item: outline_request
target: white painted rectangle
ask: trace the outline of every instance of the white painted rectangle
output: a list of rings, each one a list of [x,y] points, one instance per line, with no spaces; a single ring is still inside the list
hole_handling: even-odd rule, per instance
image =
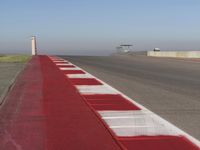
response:
[[[67,62],[69,61],[63,60],[53,60],[54,63],[58,63]]]
[[[67,67],[59,67],[60,70],[82,70],[80,68],[76,67],[69,67],[71,68]]]
[[[69,63],[65,62],[67,63],[56,63],[57,66],[69,66],[73,64]]]
[[[114,132],[117,136],[149,136],[168,135],[173,135],[177,136],[178,134],[176,130],[161,120],[158,119],[154,114],[147,111],[137,110],[133,111],[99,111],[99,113],[108,125]]]
[[[78,85],[76,86],[80,93],[85,94],[117,94],[117,93],[116,91],[111,89],[104,85]]]
[[[67,77],[70,78],[95,78],[91,75],[86,73],[87,74],[67,74]]]

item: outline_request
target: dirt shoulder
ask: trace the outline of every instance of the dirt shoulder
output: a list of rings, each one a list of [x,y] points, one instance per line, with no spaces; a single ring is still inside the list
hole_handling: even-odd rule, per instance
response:
[[[31,57],[27,55],[0,55],[0,106],[3,102],[3,100],[7,93],[10,88],[14,82],[17,76],[23,69],[26,63],[27,62],[29,61]]]

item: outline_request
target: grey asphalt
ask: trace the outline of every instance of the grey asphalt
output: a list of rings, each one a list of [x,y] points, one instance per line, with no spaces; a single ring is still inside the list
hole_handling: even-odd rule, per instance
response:
[[[3,99],[12,83],[13,83],[18,73],[23,69],[24,63],[0,63],[0,106],[1,104]]]
[[[189,60],[181,60],[165,58],[158,58],[148,57],[140,55],[135,55],[131,56],[117,56],[101,57],[95,56],[91,57],[87,56],[61,56],[84,69],[90,73],[101,79],[125,94],[146,107],[164,118],[177,126],[188,133],[200,140],[200,61],[196,60],[195,61]]]

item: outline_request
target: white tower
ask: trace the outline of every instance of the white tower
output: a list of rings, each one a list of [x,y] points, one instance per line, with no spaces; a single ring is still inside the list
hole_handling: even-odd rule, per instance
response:
[[[32,41],[32,55],[37,55],[37,51],[36,40],[36,36],[32,36],[31,43]]]

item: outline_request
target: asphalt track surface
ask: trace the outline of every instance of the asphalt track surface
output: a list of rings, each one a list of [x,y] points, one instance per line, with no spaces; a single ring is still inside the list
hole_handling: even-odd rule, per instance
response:
[[[177,126],[188,133],[200,140],[200,60],[183,59],[156,58],[136,55],[134,56],[114,56],[106,57],[66,56],[62,56],[62,58],[65,58],[75,64],[104,81],[115,88],[119,90],[136,101],[159,115]]]
[[[144,150],[148,149],[153,150],[158,149],[167,150],[171,149],[176,150],[199,150],[199,143],[178,130],[159,119],[154,115],[135,103],[129,101],[118,92],[111,88],[105,87],[104,83],[94,78],[80,78],[80,76],[85,77],[87,73],[66,61],[53,57],[53,60],[46,56],[35,56],[26,66],[17,79],[12,89],[6,97],[4,102],[0,107],[0,149],[4,150],[46,150],[65,149],[74,150],[81,149],[88,150],[92,149],[103,150],[131,149]],[[76,74],[79,78],[74,78]]]

